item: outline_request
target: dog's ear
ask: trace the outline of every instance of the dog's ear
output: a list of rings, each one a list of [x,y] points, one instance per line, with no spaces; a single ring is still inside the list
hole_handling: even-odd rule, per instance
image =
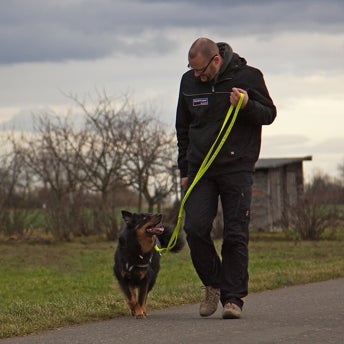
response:
[[[127,211],[123,210],[121,211],[123,220],[128,224],[131,223],[132,215],[133,214]]]

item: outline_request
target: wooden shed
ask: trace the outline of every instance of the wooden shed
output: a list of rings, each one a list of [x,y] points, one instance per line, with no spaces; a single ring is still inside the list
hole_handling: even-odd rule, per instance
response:
[[[304,156],[306,157],[284,158],[262,158],[257,161],[255,170],[251,211],[251,215],[250,230],[277,230],[281,228],[282,219],[288,218],[288,210],[290,206],[295,205],[298,199],[302,194],[304,189],[303,170],[303,161],[312,160],[312,156]]]

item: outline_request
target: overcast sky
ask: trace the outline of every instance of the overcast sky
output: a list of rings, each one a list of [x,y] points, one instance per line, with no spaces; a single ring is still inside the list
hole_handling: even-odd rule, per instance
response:
[[[0,122],[2,128],[10,126],[21,129],[31,121],[32,115],[48,109],[62,114],[71,106],[71,101],[66,95],[71,93],[81,98],[96,97],[97,92],[105,91],[108,96],[117,97],[129,93],[137,106],[153,106],[161,119],[168,125],[173,127],[180,77],[186,69],[188,48],[197,37],[206,36],[218,42],[225,41],[250,64],[260,69],[263,73],[271,95],[278,109],[278,116],[272,126],[264,127],[261,157],[296,157],[312,155],[313,161],[304,163],[306,179],[319,171],[334,176],[338,175],[337,165],[344,162],[344,0],[253,0],[247,1],[217,0],[164,1],[148,0],[1,0],[0,5]]]

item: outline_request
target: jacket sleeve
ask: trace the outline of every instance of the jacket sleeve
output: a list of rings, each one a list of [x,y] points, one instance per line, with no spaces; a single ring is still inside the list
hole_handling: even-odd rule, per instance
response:
[[[182,87],[180,87],[179,96],[177,107],[176,118],[176,124],[175,122],[177,140],[178,152],[178,158],[177,162],[181,177],[186,177],[188,172],[187,154],[189,143],[189,133],[190,115],[184,98],[182,92]]]
[[[255,74],[254,72],[254,80],[251,80],[250,87],[247,91],[248,92],[249,100],[245,108],[246,109],[241,110],[241,116],[245,116],[245,118],[252,123],[258,125],[268,125],[272,123],[277,115],[277,111],[275,106],[270,96],[265,83],[262,73],[257,69]]]

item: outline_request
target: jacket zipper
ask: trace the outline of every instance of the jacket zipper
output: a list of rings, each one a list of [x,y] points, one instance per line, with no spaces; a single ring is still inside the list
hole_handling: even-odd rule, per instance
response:
[[[223,79],[218,82],[215,83],[211,85],[211,93],[208,92],[204,93],[200,93],[188,94],[184,92],[183,93],[184,96],[192,97],[193,96],[199,96],[208,95],[216,93],[215,89],[215,85],[219,84],[223,82],[228,81],[233,79],[232,77],[228,77],[228,78]],[[228,93],[226,92],[218,92],[219,94],[222,93]]]

